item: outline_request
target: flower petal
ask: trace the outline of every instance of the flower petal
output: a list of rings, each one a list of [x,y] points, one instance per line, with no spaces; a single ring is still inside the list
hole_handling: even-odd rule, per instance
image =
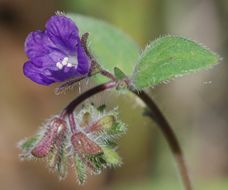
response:
[[[26,53],[29,58],[32,58],[41,56],[45,55],[49,53],[49,46],[52,46],[53,44],[52,42],[47,36],[44,32],[40,31],[35,31],[37,32],[31,32],[27,37],[25,41],[25,46],[24,48]]]
[[[52,78],[54,78],[56,82],[61,82],[71,78],[79,77],[81,76],[78,72],[76,68],[72,67],[70,68],[65,66],[62,70],[50,70],[50,71]]]
[[[60,51],[54,50],[52,51],[50,51],[50,53],[39,57],[31,58],[30,60],[38,67],[49,67],[49,69],[54,68],[56,67],[56,63],[59,62],[61,62],[66,55]]]
[[[57,16],[53,16],[47,21],[46,26],[46,30],[47,34],[52,41],[56,44],[58,44],[66,48],[72,52],[75,50],[77,43],[77,39],[79,36],[79,34],[78,29],[73,21],[69,18],[63,15],[55,15]]]
[[[25,44],[25,51],[30,60],[37,66],[40,67],[48,65],[54,65],[58,62],[62,60],[67,55],[65,51],[64,53],[64,49],[58,49],[54,43],[53,45],[53,43],[44,32],[40,31],[35,31],[37,32],[31,32],[26,39]]]
[[[23,69],[24,75],[31,79],[33,81],[39,84],[45,85],[49,85],[54,82],[55,82],[55,81],[48,78],[44,75],[42,73],[43,69],[37,67],[30,61],[29,61],[24,64]]]

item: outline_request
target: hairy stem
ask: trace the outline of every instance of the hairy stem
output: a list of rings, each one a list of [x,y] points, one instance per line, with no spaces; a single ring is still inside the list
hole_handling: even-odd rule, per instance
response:
[[[68,105],[64,110],[61,115],[62,119],[63,118],[72,113],[73,113],[73,112],[78,105],[87,99],[94,95],[104,91],[115,87],[116,86],[116,82],[112,81],[105,83],[97,86],[87,91],[76,98],[69,104]]]
[[[184,158],[183,153],[180,146],[176,136],[175,136],[174,132],[168,122],[159,109],[152,99],[143,91],[139,91],[139,92],[132,90],[131,90],[134,94],[138,96],[141,100],[143,100],[150,110],[150,115],[152,118],[157,124],[161,130],[167,141],[173,153],[176,160],[181,177],[182,178],[185,189],[186,190],[192,190],[192,187],[188,171]]]
[[[150,115],[152,118],[157,124],[162,131],[162,132],[166,139],[176,160],[178,167],[185,189],[186,190],[192,190],[191,184],[187,168],[184,160],[183,153],[181,149],[178,141],[173,131],[168,122],[152,99],[143,91],[141,91],[129,90],[136,95],[147,105],[150,110]],[[87,99],[94,95],[109,89],[116,87],[117,83],[115,81],[111,81],[97,86],[87,91],[79,96],[70,103],[64,110],[61,115],[63,118],[67,116],[72,115],[73,112],[78,105]]]
[[[71,114],[68,114],[68,120],[70,125],[71,131],[73,134],[76,133],[77,129],[76,124],[73,113],[69,113]]]
[[[116,79],[114,75],[106,70],[102,69],[100,70],[100,74],[112,80],[112,81],[116,81]]]

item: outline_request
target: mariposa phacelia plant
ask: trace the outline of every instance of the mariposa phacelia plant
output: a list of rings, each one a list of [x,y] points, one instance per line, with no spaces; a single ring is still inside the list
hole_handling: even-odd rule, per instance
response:
[[[104,22],[91,18],[72,14],[66,15],[58,13],[47,21],[44,31],[31,32],[28,36],[25,42],[25,51],[29,59],[24,65],[23,71],[26,76],[36,83],[43,85],[49,85],[56,82],[66,82],[56,89],[56,93],[58,94],[70,89],[78,82],[84,79],[92,78],[96,83],[101,83],[78,96],[58,114],[49,119],[39,130],[35,136],[22,140],[19,144],[21,151],[20,157],[23,159],[41,159],[46,160],[49,167],[52,171],[56,171],[60,178],[64,178],[67,174],[68,167],[73,165],[80,185],[85,182],[87,173],[96,174],[100,173],[104,168],[121,165],[121,159],[117,153],[117,141],[120,136],[126,132],[126,127],[118,118],[117,108],[112,111],[106,111],[104,106],[95,107],[94,105],[85,104],[80,111],[76,111],[77,107],[92,96],[101,92],[111,89],[133,93],[137,96],[145,103],[148,108],[146,114],[150,117],[157,123],[164,135],[175,157],[184,186],[186,190],[192,189],[186,165],[183,158],[182,152],[177,139],[171,127],[156,105],[143,89],[155,86],[163,82],[182,75],[211,67],[219,61],[219,56],[195,42],[182,37],[169,35],[159,38],[148,45],[145,50],[140,53],[139,48],[130,38],[112,26]],[[82,35],[80,37],[79,28]]]

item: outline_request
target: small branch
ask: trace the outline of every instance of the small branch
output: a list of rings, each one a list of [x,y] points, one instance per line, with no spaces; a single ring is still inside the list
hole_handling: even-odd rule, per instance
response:
[[[137,92],[133,90],[131,90],[134,94],[138,96],[141,100],[143,100],[150,110],[152,118],[157,124],[160,128],[168,143],[176,160],[181,177],[182,178],[185,189],[186,190],[192,190],[192,187],[186,164],[184,158],[183,153],[180,146],[176,136],[175,135],[171,127],[166,119],[161,112],[157,106],[149,96],[143,91]]]
[[[116,81],[116,78],[113,74],[106,70],[102,69],[100,70],[100,74],[112,80],[112,81]]]

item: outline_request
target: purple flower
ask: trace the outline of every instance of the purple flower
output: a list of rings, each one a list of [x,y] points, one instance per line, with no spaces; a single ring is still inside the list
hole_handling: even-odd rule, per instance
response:
[[[75,77],[80,77],[89,73],[90,67],[90,62],[88,57],[85,52],[84,48],[81,43],[78,29],[74,22],[69,18],[63,15],[52,16],[47,22],[45,31],[39,31],[31,32],[27,37],[25,44],[25,51],[29,59],[24,65],[23,69],[25,75],[33,81],[40,84],[45,85],[49,85],[55,82],[62,82],[68,79]]]

